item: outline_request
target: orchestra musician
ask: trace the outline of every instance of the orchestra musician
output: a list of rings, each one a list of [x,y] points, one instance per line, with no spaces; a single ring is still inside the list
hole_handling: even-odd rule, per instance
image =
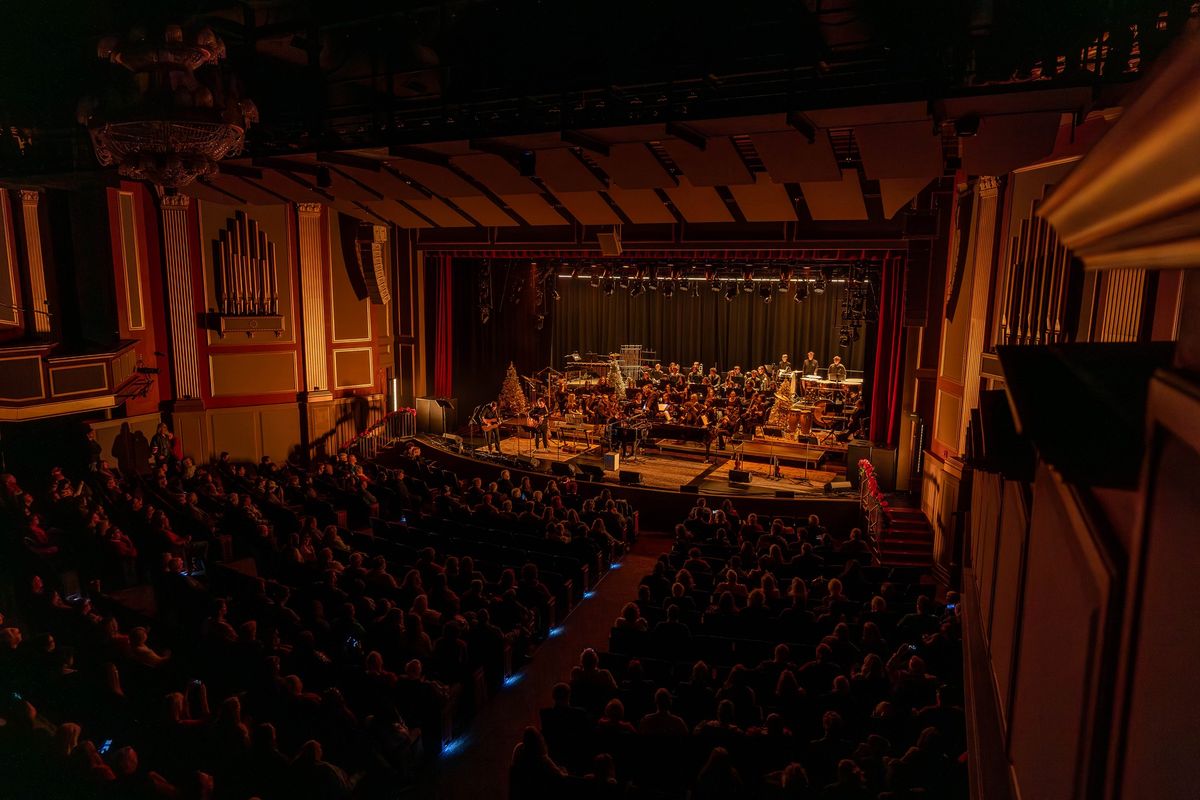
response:
[[[549,421],[550,414],[544,398],[538,397],[529,413],[535,425],[534,430],[534,449],[544,448],[550,450],[548,439]]]
[[[815,352],[809,351],[806,358],[802,363],[801,371],[803,375],[817,375],[819,368],[819,363],[815,358]]]
[[[698,385],[703,381],[704,375],[703,367],[699,361],[694,361],[687,376],[687,383],[690,385]]]
[[[486,447],[489,452],[494,448],[496,453],[501,453],[500,416],[496,402],[492,401],[485,406],[481,414],[481,418]]]
[[[846,368],[841,362],[840,356],[834,356],[828,370],[828,379],[837,382],[844,382],[846,378]]]
[[[789,360],[789,356],[786,352],[780,355],[780,360],[774,366],[775,377],[779,377],[779,373],[786,373],[793,370],[793,365]]]
[[[649,374],[651,379],[655,385],[660,385],[665,376],[661,363],[656,363]]]

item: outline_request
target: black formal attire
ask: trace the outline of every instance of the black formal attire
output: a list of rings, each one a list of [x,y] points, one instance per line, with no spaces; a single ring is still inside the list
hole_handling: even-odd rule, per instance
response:
[[[816,359],[805,359],[802,363],[802,374],[809,375],[817,374],[820,365]]]
[[[828,380],[842,382],[846,380],[846,368],[844,364],[840,363],[832,363],[828,370]]]

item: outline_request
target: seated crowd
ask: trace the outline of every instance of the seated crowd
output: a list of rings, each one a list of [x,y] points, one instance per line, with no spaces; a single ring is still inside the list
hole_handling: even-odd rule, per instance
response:
[[[551,481],[536,491],[528,481],[461,482],[410,446],[386,467],[360,463],[345,452],[308,466],[234,463],[226,456],[206,467],[160,450],[146,475],[125,475],[97,457],[77,476],[56,468],[40,486],[12,475],[0,476],[0,525],[6,583],[17,588],[0,620],[0,796],[88,798],[390,798],[464,723],[519,659],[529,658],[566,603],[569,608],[634,538],[636,518],[627,506],[602,493],[587,497],[575,481]]]
[[[676,530],[673,549],[660,557],[613,625],[608,653],[584,650],[568,681],[554,688],[551,706],[541,712],[540,727],[529,727],[513,755],[511,779],[514,800],[550,795],[681,797],[689,790],[695,798],[805,798],[839,800],[965,797],[965,729],[961,698],[961,639],[956,596],[952,591],[941,604],[916,572],[870,567],[868,545],[857,528],[842,537],[825,530],[815,515],[798,525],[738,515],[730,503],[710,511],[703,498]]]

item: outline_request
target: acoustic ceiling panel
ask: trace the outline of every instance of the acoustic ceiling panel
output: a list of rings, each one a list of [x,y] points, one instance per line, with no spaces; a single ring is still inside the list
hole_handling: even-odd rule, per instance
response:
[[[679,187],[670,187],[665,190],[673,203],[685,220],[690,223],[731,222],[735,220],[724,201],[714,188],[705,186],[694,186],[685,178],[681,178]]]
[[[560,225],[569,223],[539,194],[516,194],[501,196],[507,205],[528,223],[532,225]]]
[[[929,184],[930,178],[900,178],[888,179],[884,178],[879,181],[884,218],[889,219],[893,218],[898,211],[905,206]]]
[[[925,120],[929,119],[928,105],[923,101],[917,102],[903,102],[806,111],[804,115],[813,125],[823,128],[836,128],[910,121]]]
[[[621,224],[621,219],[598,192],[554,192],[555,196],[573,217],[581,223],[587,225],[604,225]]]
[[[406,229],[425,228],[431,227],[431,223],[418,215],[402,204],[392,199],[384,199],[365,203],[364,204],[372,213],[384,220]]]
[[[779,113],[740,117],[735,117],[706,120],[689,120],[687,124],[692,129],[706,136],[728,136],[760,133],[783,130],[788,127],[786,114]]]
[[[311,184],[296,176],[292,173],[273,169],[262,169],[261,178],[256,181],[262,187],[295,203],[320,203],[329,204],[330,196],[319,191]]]
[[[922,178],[931,179],[942,174],[943,168],[941,140],[930,120],[859,126],[853,130],[862,159],[865,176],[873,180],[897,178]]]
[[[645,224],[672,223],[676,220],[656,191],[649,189],[625,189],[615,186],[608,188],[608,196],[617,204],[633,224]]]
[[[970,175],[1000,175],[1035,162],[1049,155],[1053,150],[1062,114],[1056,111],[983,117],[977,135],[963,139],[963,170]]]
[[[662,142],[663,146],[693,186],[741,185],[751,184],[754,180],[729,136],[707,138],[704,150],[680,139],[667,139]]]
[[[411,159],[398,158],[387,163],[404,178],[410,178],[434,194],[446,197],[473,196],[483,194],[480,190],[448,168],[443,166]]]
[[[519,225],[518,221],[514,219],[487,197],[481,195],[479,196],[454,198],[453,203],[482,225],[489,227],[502,227]]]
[[[820,181],[800,182],[804,198],[811,216],[815,220],[864,220],[868,218],[857,171],[852,169],[843,171],[841,181]]]
[[[592,154],[592,157],[611,179],[613,184],[626,189],[648,189],[672,187],[676,185],[675,181],[645,144],[639,142],[615,144],[610,147],[609,155]]]
[[[571,148],[559,147],[536,151],[536,171],[549,188],[557,192],[598,191],[605,188],[603,183],[576,155]]]
[[[243,202],[258,205],[267,205],[285,202],[290,198],[282,197],[277,193],[271,192],[257,181],[248,178],[244,179],[235,175],[222,171],[210,175],[207,179],[212,185],[223,192],[238,198]],[[261,176],[260,172],[249,170],[248,173]]]
[[[750,135],[751,141],[772,179],[778,183],[802,181],[838,181],[841,177],[840,170],[827,134],[823,129],[816,132],[815,141],[811,143],[797,130],[788,130]]]
[[[471,222],[441,200],[435,197],[418,199],[406,201],[411,207],[440,227],[473,227]]]
[[[471,176],[497,194],[532,194],[540,192],[539,187],[522,175],[515,167],[502,157],[491,153],[481,153],[451,158],[451,163]]]
[[[331,170],[368,187],[382,197],[398,199],[418,199],[426,196],[382,163],[363,158],[354,164],[335,162],[328,163]]]
[[[217,187],[201,179],[193,182],[180,189],[182,193],[202,201],[229,204],[235,204],[241,202],[241,198],[236,198]]]
[[[728,187],[746,220],[752,222],[796,221],[797,217],[785,186],[772,182],[768,175],[760,173],[754,185],[736,185]]]

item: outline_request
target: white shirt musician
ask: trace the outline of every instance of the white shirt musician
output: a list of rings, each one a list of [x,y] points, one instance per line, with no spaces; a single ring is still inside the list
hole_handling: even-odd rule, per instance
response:
[[[846,368],[841,362],[840,356],[835,356],[828,369],[828,379],[837,382],[844,382],[846,378]]]

